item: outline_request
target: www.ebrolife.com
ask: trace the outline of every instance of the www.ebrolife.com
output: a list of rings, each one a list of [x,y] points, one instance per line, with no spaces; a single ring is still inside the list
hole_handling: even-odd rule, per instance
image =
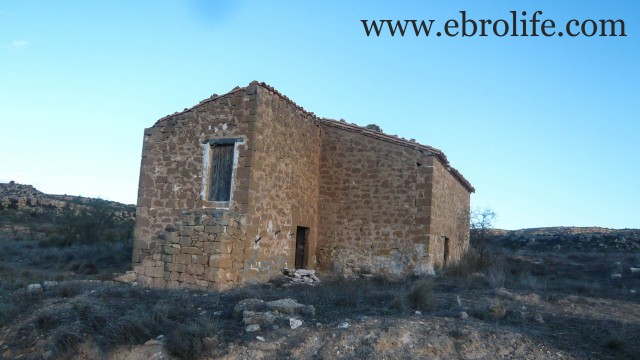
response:
[[[451,18],[440,24],[435,20],[418,20],[414,19],[396,20],[361,20],[366,36],[375,36],[379,37],[387,34],[391,36],[419,36],[476,37],[487,37],[491,36],[500,37],[560,37],[564,36],[575,37],[626,37],[625,21],[621,19],[601,19],[597,20],[589,19],[572,19],[560,24],[552,19],[544,18],[542,10],[531,13],[525,12],[510,11],[510,16],[504,19],[475,19],[467,15],[467,11],[459,11],[460,15],[458,18]]]

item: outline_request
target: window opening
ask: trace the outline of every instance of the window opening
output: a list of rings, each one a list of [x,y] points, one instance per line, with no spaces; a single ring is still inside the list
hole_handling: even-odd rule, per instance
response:
[[[233,169],[234,149],[234,144],[212,144],[211,149],[211,166],[209,196],[208,201],[230,201]]]

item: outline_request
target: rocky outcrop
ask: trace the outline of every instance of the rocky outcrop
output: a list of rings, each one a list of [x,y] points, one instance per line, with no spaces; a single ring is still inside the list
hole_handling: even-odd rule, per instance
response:
[[[33,185],[20,184],[12,181],[8,183],[0,183],[0,209],[9,209],[25,211],[32,213],[43,213],[47,212],[56,214],[60,214],[67,209],[72,209],[76,211],[94,206],[95,201],[101,201],[113,211],[114,211],[116,216],[124,220],[135,218],[135,209],[134,205],[128,205],[116,202],[97,199],[79,196],[65,195],[53,195],[44,193],[38,190]]]
[[[88,241],[105,238],[126,237],[132,230],[132,224],[135,217],[135,206],[98,199],[67,195],[52,195],[41,192],[31,185],[18,184],[12,181],[8,183],[0,183],[0,238],[19,239],[51,240],[55,238],[66,238],[70,241],[77,240],[78,236]]]

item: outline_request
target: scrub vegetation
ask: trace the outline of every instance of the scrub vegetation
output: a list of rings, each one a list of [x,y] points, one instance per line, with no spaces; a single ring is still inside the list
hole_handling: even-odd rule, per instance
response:
[[[295,284],[283,276],[264,284],[244,286],[225,291],[153,289],[112,281],[114,275],[131,269],[131,221],[102,222],[105,213],[87,208],[86,212],[24,213],[19,206],[0,208],[2,226],[0,240],[0,353],[3,358],[41,359],[94,358],[145,358],[152,349],[168,358],[194,359],[201,358],[359,358],[374,357],[397,358],[603,358],[607,359],[638,358],[640,331],[640,275],[639,230],[623,230],[562,228],[538,229],[516,232],[488,229],[482,233],[482,252],[471,251],[459,264],[426,276],[393,279],[372,273],[349,278],[318,272],[321,282],[315,285]],[[275,300],[290,298],[315,308],[314,313],[298,317],[304,324],[293,330],[288,322],[263,323],[259,332],[247,332],[247,325],[233,313],[237,304],[246,299]],[[103,234],[86,239],[85,226]]]

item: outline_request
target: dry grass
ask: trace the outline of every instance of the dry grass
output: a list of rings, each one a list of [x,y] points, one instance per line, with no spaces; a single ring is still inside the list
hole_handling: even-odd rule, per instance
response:
[[[580,313],[551,316],[549,311],[560,314],[568,302],[587,311],[595,306],[589,300],[591,296],[613,301],[637,301],[637,296],[630,293],[630,289],[640,289],[640,274],[631,274],[628,267],[638,265],[639,256],[634,254],[607,255],[578,253],[527,253],[495,255],[482,261],[473,253],[469,253],[458,265],[439,272],[436,276],[390,280],[380,277],[366,278],[322,277],[322,283],[316,286],[294,285],[277,277],[269,284],[244,286],[226,292],[148,289],[119,284],[79,282],[75,279],[94,279],[107,276],[112,269],[125,270],[129,267],[129,254],[117,246],[42,248],[35,242],[9,240],[0,243],[0,251],[16,254],[14,258],[24,260],[0,264],[0,324],[15,330],[4,340],[6,346],[27,351],[37,338],[48,338],[50,343],[36,351],[52,350],[59,359],[77,353],[80,343],[89,342],[105,353],[121,345],[136,345],[164,334],[166,350],[181,358],[197,358],[205,354],[204,338],[215,336],[223,344],[253,342],[256,337],[243,333],[243,324],[232,317],[233,308],[238,301],[248,298],[258,298],[266,301],[288,298],[316,307],[316,316],[308,322],[334,328],[345,319],[372,317],[379,319],[400,319],[415,316],[414,311],[420,310],[425,318],[458,318],[463,310],[472,318],[467,324],[485,323],[504,329],[516,329],[561,348],[570,348],[580,341],[580,354],[592,352],[602,358],[625,358],[640,350],[634,341],[640,331],[637,327],[628,327],[623,331],[618,320],[588,321]],[[27,293],[24,289],[28,284],[46,280],[62,280],[59,285],[41,292]],[[75,250],[90,259],[96,273],[79,269],[90,268],[79,255],[71,255]],[[557,332],[577,335],[554,341]],[[610,276],[612,272],[623,273],[623,279],[613,281]],[[266,327],[260,335],[265,336],[278,331]],[[27,341],[22,329],[31,329]],[[366,354],[367,347],[357,350]]]
[[[165,346],[169,353],[181,359],[198,359],[203,355],[205,348],[205,338],[217,333],[213,325],[196,322],[197,323],[182,324],[178,325],[169,335],[166,340]]]
[[[410,309],[414,310],[425,311],[431,310],[435,307],[434,300],[434,292],[433,294],[434,280],[430,277],[426,277],[415,281],[409,286],[409,290],[406,294],[406,298],[409,305]]]

